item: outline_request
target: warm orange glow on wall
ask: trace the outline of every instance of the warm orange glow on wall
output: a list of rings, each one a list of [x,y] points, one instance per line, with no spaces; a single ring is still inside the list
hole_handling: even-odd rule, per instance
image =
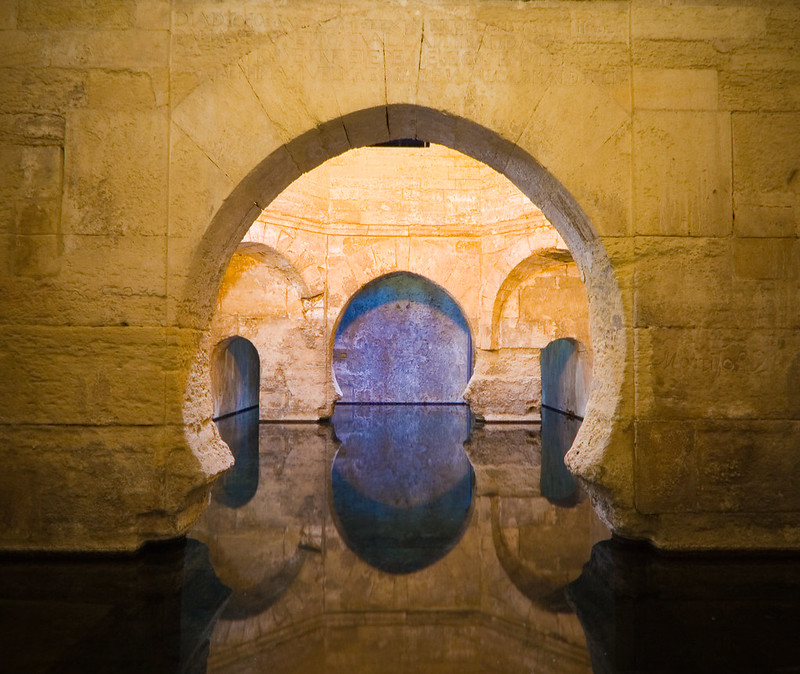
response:
[[[541,399],[539,351],[555,338],[572,337],[591,347],[586,291],[564,241],[538,208],[506,178],[484,164],[441,145],[424,148],[361,148],[332,159],[295,181],[264,210],[248,232],[230,266],[221,291],[218,312],[213,325],[215,340],[237,333],[256,343],[262,358],[261,408],[262,418],[314,418],[328,413],[337,393],[330,372],[333,328],[348,300],[369,281],[395,271],[410,271],[432,280],[455,298],[471,326],[475,349],[474,374],[465,393],[475,412],[489,418],[537,418]]]

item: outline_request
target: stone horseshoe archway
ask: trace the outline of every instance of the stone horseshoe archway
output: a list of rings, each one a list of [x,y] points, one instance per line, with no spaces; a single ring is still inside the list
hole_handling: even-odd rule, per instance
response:
[[[595,381],[581,432],[566,461],[585,482],[601,514],[612,526],[618,522],[615,514],[632,509],[632,447],[623,430],[630,424],[624,413],[623,387],[628,340],[620,288],[603,244],[589,218],[568,190],[526,151],[491,130],[466,119],[425,107],[410,105],[390,105],[363,110],[330,121],[297,137],[263,159],[233,190],[211,220],[192,258],[183,302],[179,303],[179,319],[202,331],[207,329],[224,269],[239,242],[264,207],[302,173],[351,148],[411,137],[443,145],[483,162],[504,175],[537,205],[565,240],[586,284],[595,353]],[[183,412],[187,442],[209,476],[227,467],[230,458],[226,447],[215,439],[208,412],[210,404],[205,393],[208,368],[204,348],[199,348],[186,388]]]

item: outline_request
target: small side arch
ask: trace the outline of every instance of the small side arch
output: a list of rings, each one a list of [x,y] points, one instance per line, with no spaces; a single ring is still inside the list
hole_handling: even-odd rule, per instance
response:
[[[549,343],[541,352],[542,406],[550,409],[580,418],[585,417],[587,402],[591,386],[591,369],[587,359],[585,347],[577,340],[570,338],[560,338]]]
[[[239,336],[231,336],[219,342],[213,350],[211,385],[214,410],[212,418],[216,420],[221,417],[258,407],[260,383],[260,359],[256,347],[248,340]]]
[[[559,248],[549,248],[539,250],[524,259],[511,269],[498,288],[493,305],[491,321],[491,349],[499,348],[500,334],[499,326],[504,305],[516,288],[527,279],[536,274],[544,272],[553,267],[573,262],[572,257],[568,250]]]
[[[238,247],[237,252],[255,256],[260,255],[264,261],[292,273],[297,280],[300,297],[306,299],[320,295],[324,292],[325,284],[323,276],[320,270],[308,257],[303,249],[295,250],[295,241],[287,239],[284,231],[257,220],[248,230]]]

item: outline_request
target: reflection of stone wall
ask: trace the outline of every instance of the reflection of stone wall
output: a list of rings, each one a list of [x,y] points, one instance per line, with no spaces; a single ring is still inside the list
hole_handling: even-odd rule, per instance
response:
[[[540,436],[535,426],[497,425],[474,430],[466,449],[476,475],[475,503],[466,531],[457,546],[435,564],[415,573],[394,575],[372,568],[346,546],[330,512],[331,462],[338,448],[329,429],[303,424],[261,426],[261,456],[258,494],[244,506],[231,510],[214,501],[192,534],[208,545],[217,576],[234,591],[211,638],[208,672],[269,671],[279,673],[316,671],[341,672],[447,671],[482,672],[538,671],[588,674],[591,670],[583,632],[569,606],[552,598],[579,576],[594,542],[608,536],[586,500],[571,509],[555,506],[541,495]]]

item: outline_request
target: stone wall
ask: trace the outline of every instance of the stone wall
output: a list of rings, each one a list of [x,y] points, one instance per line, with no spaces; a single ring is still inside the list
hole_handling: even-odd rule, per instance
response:
[[[800,466],[796,460],[800,420],[800,360],[798,207],[800,203],[799,9],[793,0],[720,0],[515,3],[502,0],[414,0],[391,6],[360,0],[309,3],[161,0],[85,3],[69,0],[10,0],[0,8],[0,154],[2,160],[0,373],[2,377],[0,539],[5,549],[124,549],[184,532],[207,503],[209,482],[232,461],[211,420],[208,332],[223,276],[238,243],[266,205],[303,173],[346,150],[396,138],[419,137],[463,152],[503,173],[540,208],[564,237],[586,285],[591,316],[594,386],[584,422],[568,461],[592,492],[596,507],[618,533],[669,548],[795,548],[800,546]],[[336,255],[356,259],[360,251],[342,246]]]
[[[263,419],[315,419],[328,415],[341,392],[331,374],[342,364],[334,361],[334,336],[349,302],[379,276],[410,270],[430,280],[450,295],[468,320],[474,373],[469,383],[453,393],[453,400],[466,396],[476,414],[491,420],[538,419],[541,399],[539,351],[554,339],[570,336],[591,349],[586,292],[565,243],[539,209],[501,174],[465,155],[436,145],[424,149],[362,148],[328,161],[293,183],[265,209],[250,228],[226,272],[212,325],[210,345],[231,335],[242,335],[256,344],[262,358],[261,415]]]
[[[285,266],[285,259],[273,252],[265,255],[248,248],[234,255],[227,271],[220,295],[219,308],[212,323],[209,345],[212,349],[232,335],[242,336],[256,346],[261,364],[259,372],[260,417],[264,419],[316,419],[325,414],[329,388],[328,343],[321,298],[304,301]]]

